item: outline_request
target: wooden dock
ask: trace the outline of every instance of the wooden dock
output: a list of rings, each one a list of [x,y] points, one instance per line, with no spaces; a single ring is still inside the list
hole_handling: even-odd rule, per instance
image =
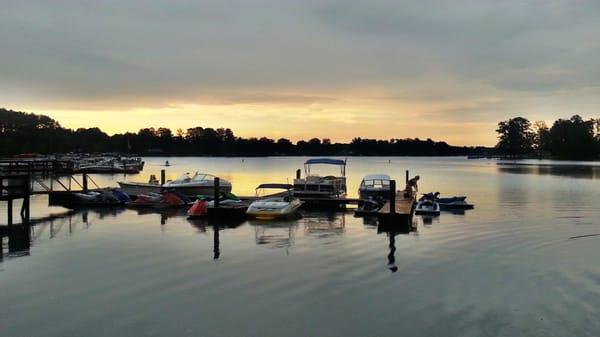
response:
[[[412,227],[412,218],[414,211],[416,201],[416,197],[414,191],[411,191],[410,195],[407,196],[404,191],[396,191],[396,184],[393,179],[390,183],[390,200],[386,202],[377,214],[378,218],[379,224],[385,226],[398,226],[400,231],[410,231],[410,227]]]

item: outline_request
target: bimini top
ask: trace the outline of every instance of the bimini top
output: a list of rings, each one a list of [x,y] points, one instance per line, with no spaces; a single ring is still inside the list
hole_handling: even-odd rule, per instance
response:
[[[321,164],[340,165],[344,166],[346,165],[346,161],[345,160],[326,158],[313,158],[315,159],[310,159],[305,162],[305,165],[316,164]]]
[[[373,175],[368,175],[363,178],[363,181],[376,180],[390,181],[390,176],[385,174],[371,174]]]
[[[293,189],[293,185],[288,184],[272,183],[264,183],[266,184],[261,184],[255,189],[264,189],[268,188],[275,189],[283,189],[288,190]]]

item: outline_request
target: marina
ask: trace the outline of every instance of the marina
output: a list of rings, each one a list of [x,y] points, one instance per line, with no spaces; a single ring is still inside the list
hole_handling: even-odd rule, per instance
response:
[[[367,313],[359,306],[368,298],[378,299],[378,305],[369,307],[377,327],[387,330],[402,322],[410,335],[432,333],[421,325],[411,325],[398,315],[423,315],[438,320],[457,315],[481,302],[470,295],[488,296],[491,285],[502,298],[489,298],[491,309],[472,309],[471,315],[483,318],[491,311],[504,312],[516,304],[529,310],[528,316],[494,316],[497,323],[526,319],[544,315],[545,321],[536,320],[532,327],[551,327],[565,332],[551,321],[556,313],[542,308],[556,304],[570,306],[571,319],[583,319],[593,325],[595,314],[569,303],[573,295],[591,306],[594,302],[586,285],[590,276],[600,273],[593,265],[595,237],[570,238],[593,234],[598,213],[592,198],[598,193],[593,176],[582,178],[576,170],[572,178],[561,171],[557,174],[507,171],[505,167],[457,158],[388,158],[347,158],[347,208],[300,207],[297,218],[276,220],[247,219],[244,208],[256,199],[255,189],[262,183],[286,181],[307,158],[168,158],[172,165],[165,169],[163,158],[143,158],[147,165],[138,180],[165,170],[165,180],[176,179],[180,173],[203,169],[231,182],[232,193],[249,202],[235,206],[222,204],[210,209],[211,215],[192,219],[186,214],[188,206],[172,208],[75,207],[71,210],[48,204],[49,193],[30,194],[31,226],[20,226],[21,199],[15,200],[13,226],[2,228],[2,303],[13,303],[2,310],[1,325],[11,336],[43,329],[51,336],[63,336],[80,329],[98,329],[104,334],[120,335],[141,324],[158,333],[185,334],[179,327],[153,324],[159,318],[192,324],[203,317],[201,330],[207,335],[245,336],[262,334],[254,323],[266,315],[290,325],[298,319],[310,320],[325,330],[340,313],[330,309],[333,304],[357,307],[356,316]],[[356,217],[353,210],[358,207],[360,183],[368,174],[386,172],[402,191],[407,172],[421,176],[417,198],[424,192],[441,190],[442,196],[463,195],[477,207],[460,214],[442,210],[439,217],[413,215],[409,224],[379,222],[379,214]],[[104,187],[118,188],[122,175],[88,174],[88,190]],[[349,327],[335,330],[348,336],[368,335],[378,329],[353,320]],[[541,206],[559,204],[564,207],[525,222],[517,222]],[[237,315],[239,324],[249,327],[244,331],[216,323],[218,315]],[[275,325],[271,333],[296,336],[311,335],[310,329],[291,330]],[[515,282],[500,282],[491,265],[506,262],[501,272],[515,276]],[[530,294],[532,288],[544,292],[556,287],[564,294],[551,298]],[[57,319],[66,314],[78,319],[57,326],[41,318]],[[570,202],[553,198],[568,186],[572,189]],[[72,191],[82,191],[83,175],[73,175]],[[454,296],[438,290],[440,281],[466,303],[457,304]],[[395,212],[408,208],[401,193],[396,194]],[[562,258],[578,262],[556,271],[554,263]],[[172,311],[145,311],[149,307],[174,305]],[[144,311],[145,316],[131,320],[132,311]],[[119,298],[120,306],[104,300],[107,296]],[[106,319],[123,322],[119,325],[104,325]],[[3,203],[0,209],[5,222],[7,205]],[[524,304],[530,301],[541,301],[542,307]],[[282,313],[281,306],[295,307],[291,312]],[[197,303],[224,303],[212,308]],[[41,320],[32,330],[29,320]],[[281,288],[290,289],[291,295],[282,295]],[[538,193],[529,188],[533,184],[542,189]],[[61,184],[69,186],[67,177],[61,177]],[[65,189],[55,181],[54,190]],[[25,296],[36,288],[36,296]],[[456,279],[458,273],[469,277]],[[539,284],[540,273],[546,281]],[[35,182],[35,191],[43,188]]]

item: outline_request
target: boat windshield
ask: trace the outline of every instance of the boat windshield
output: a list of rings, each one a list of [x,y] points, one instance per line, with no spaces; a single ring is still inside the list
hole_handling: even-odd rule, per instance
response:
[[[390,182],[389,181],[389,180],[374,179],[372,180],[363,180],[362,186],[373,187],[378,188],[389,187]]]
[[[171,182],[176,183],[189,182],[191,179],[189,175],[189,173],[185,173],[173,181]]]
[[[207,174],[200,173],[196,173],[192,179],[192,180],[197,181],[212,181],[214,180],[214,176]]]

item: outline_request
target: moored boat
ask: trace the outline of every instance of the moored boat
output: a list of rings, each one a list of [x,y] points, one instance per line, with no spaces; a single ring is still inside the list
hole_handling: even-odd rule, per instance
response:
[[[215,185],[214,180],[215,176],[208,174],[200,173],[196,172],[192,177],[187,173],[172,181],[167,181],[163,186],[153,175],[147,183],[139,182],[131,182],[119,181],[118,184],[124,192],[130,195],[134,195],[160,192],[162,190],[175,190],[188,196],[207,195],[214,195]],[[232,187],[230,182],[224,179],[220,178],[219,189],[222,192],[230,192]]]
[[[369,197],[380,197],[385,199],[389,198],[390,190],[390,176],[385,174],[374,174],[365,176],[362,180],[358,191],[360,199],[369,199]]]
[[[339,197],[345,197],[347,192],[345,175],[346,161],[344,160],[325,158],[308,159],[304,164],[305,178],[298,178],[294,179],[293,191],[293,195],[301,198],[306,197],[320,197],[324,198]],[[313,165],[335,165],[340,167],[340,176],[322,176],[314,174],[310,171]]]
[[[293,186],[288,184],[261,184],[256,189],[257,197],[258,199],[252,202],[246,211],[248,215],[258,219],[269,219],[286,217],[294,215],[302,203],[299,198],[293,196]],[[283,192],[264,196],[265,190],[271,190],[274,189],[282,189],[285,191]]]

